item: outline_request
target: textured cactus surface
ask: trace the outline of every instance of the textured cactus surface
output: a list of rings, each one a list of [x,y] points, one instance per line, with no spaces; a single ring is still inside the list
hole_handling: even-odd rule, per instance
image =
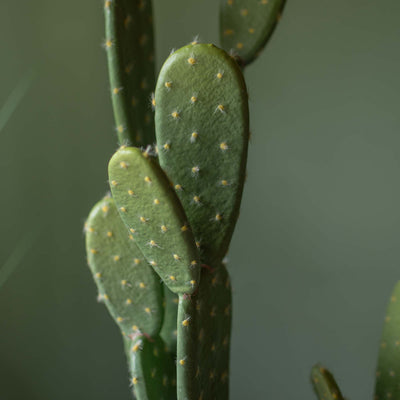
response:
[[[316,365],[312,368],[311,375],[311,381],[313,385],[316,394],[319,400],[344,400],[340,390],[332,374],[325,368],[320,365]]]
[[[146,258],[172,292],[179,294],[184,293],[193,293],[198,287],[200,266],[198,253],[191,230],[188,224],[186,215],[170,183],[158,164],[145,157],[138,148],[121,148],[112,157],[109,164],[109,174],[111,190],[122,219],[130,231],[136,243]]]
[[[120,144],[134,144],[138,146],[153,144],[154,140],[154,124],[150,104],[150,96],[155,84],[152,6],[150,0],[106,0],[104,4],[105,14],[106,35],[105,48],[107,52],[112,99],[117,133]]]
[[[248,64],[256,58],[265,45],[272,34],[278,22],[286,0],[220,0],[220,38],[223,48],[228,51],[233,50],[234,53],[238,55],[243,64]]]
[[[228,399],[229,393],[229,347],[231,323],[231,290],[229,276],[224,265],[219,265],[216,269],[202,268],[201,283],[198,293],[192,296],[181,296],[178,315],[177,379],[178,385],[177,389],[178,399]]]
[[[227,250],[238,214],[243,186],[249,134],[249,124],[247,92],[242,73],[236,62],[225,52],[212,45],[204,44],[196,44],[186,46],[172,54],[165,63],[159,75],[155,94],[156,108],[156,133],[160,164],[173,182],[176,191],[182,203],[194,232],[196,243],[200,247],[202,262],[210,265],[220,262]]]
[[[159,278],[145,260],[142,254],[133,241],[129,238],[129,234],[119,215],[112,198],[106,197],[93,207],[86,224],[86,242],[89,266],[99,291],[99,299],[105,303],[114,319],[124,334],[129,335],[139,331],[151,336],[155,335],[160,331],[163,318],[163,296]]]
[[[132,355],[130,359],[130,368],[132,375],[132,385],[136,397],[141,400],[153,400],[157,399],[164,400],[172,400],[176,399],[176,381],[174,373],[175,369],[174,361],[166,350],[163,342],[160,338],[152,339],[141,337],[133,340],[131,344],[131,351]]]
[[[197,317],[200,322],[200,326],[198,332],[198,347],[197,351],[199,360],[199,367],[196,371],[200,385],[200,395],[205,399],[228,399],[229,395],[229,368],[231,320],[231,293],[230,280],[225,265],[221,264],[212,270],[206,268],[202,271],[201,282],[202,280],[196,305]]]
[[[400,315],[400,282],[398,282],[393,291],[387,310],[380,347],[376,377],[375,400],[384,400],[389,399],[396,400],[400,399]]]

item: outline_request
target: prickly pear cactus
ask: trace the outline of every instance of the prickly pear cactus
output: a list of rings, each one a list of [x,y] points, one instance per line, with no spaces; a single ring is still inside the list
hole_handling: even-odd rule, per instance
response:
[[[222,260],[226,254],[238,215],[244,182],[249,134],[248,95],[241,68],[235,59],[214,45],[193,43],[173,53],[164,64],[157,82],[154,96],[149,96],[155,85],[151,0],[106,0],[104,4],[106,27],[106,46],[113,106],[120,147],[110,160],[108,171],[111,194],[95,205],[88,218],[85,227],[88,262],[99,292],[99,300],[104,302],[122,333],[134,393],[139,400],[227,400],[229,396],[229,358],[232,300],[229,274]],[[275,5],[269,12],[267,25],[271,31],[271,15],[277,10]],[[260,39],[257,31],[257,40],[251,51],[259,51]],[[155,109],[155,124],[150,115],[151,108]]]
[[[239,58],[241,63],[246,65],[252,62],[259,54],[270,38],[281,16],[286,0],[220,0],[220,38],[223,48],[236,54]]]
[[[285,4],[285,0],[220,0],[220,34],[222,46],[231,55],[213,45],[194,42],[173,53],[162,66],[153,97],[151,92],[155,87],[152,0],[104,0],[106,32],[105,47],[107,54],[113,107],[120,148],[111,159],[109,165],[109,180],[112,196],[108,195],[94,206],[85,224],[86,244],[88,263],[99,292],[98,300],[104,303],[122,333],[134,394],[140,400],[227,400],[229,396],[229,350],[231,323],[231,290],[229,274],[222,260],[227,252],[238,215],[244,182],[249,134],[248,96],[242,69],[257,57],[273,33]],[[400,400],[400,360],[397,349],[400,345],[400,283],[391,298],[385,322],[378,364],[375,400]],[[318,364],[311,371],[312,382],[319,400],[343,400],[342,394],[331,373]],[[156,139],[157,161],[151,148]],[[150,113],[155,108],[155,123]]]

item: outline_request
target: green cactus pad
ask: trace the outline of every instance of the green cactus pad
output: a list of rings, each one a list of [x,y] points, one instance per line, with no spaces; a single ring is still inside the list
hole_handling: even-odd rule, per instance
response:
[[[242,73],[236,62],[224,51],[212,45],[204,44],[186,46],[172,54],[165,63],[160,73],[155,93],[156,107],[156,133],[160,164],[171,180],[187,214],[201,252],[202,261],[207,264],[218,264],[226,253],[238,214],[243,187],[249,134],[249,123],[247,91]]]
[[[162,328],[160,334],[161,337],[164,341],[170,353],[176,355],[177,331],[177,321],[178,307],[179,299],[177,295],[169,290],[167,286],[164,286],[164,301],[165,305],[164,310],[164,319]]]
[[[278,22],[286,0],[220,0],[220,38],[223,48],[228,51],[233,50],[240,58],[245,65],[248,64],[256,58],[272,34]]]
[[[394,289],[388,306],[384,324],[382,338],[380,346],[376,376],[375,400],[384,400],[388,399],[395,400],[400,400],[400,387],[399,383],[400,373],[400,282],[398,282]]]
[[[183,209],[168,179],[157,163],[144,156],[138,148],[123,148],[118,150],[111,159],[109,165],[109,177],[112,193],[123,221],[129,229],[136,243],[148,261],[173,293],[193,293],[198,287],[200,266],[198,253],[190,227]]]
[[[163,293],[159,278],[145,260],[142,254],[133,241],[119,215],[112,198],[106,197],[95,205],[90,214],[85,225],[86,237],[86,246],[89,266],[99,291],[99,300],[104,301],[110,313],[119,326],[122,332],[127,335],[135,334],[139,331],[152,336],[160,331],[163,318]]]
[[[159,337],[151,340],[142,336],[134,339],[130,342],[131,352],[130,364],[131,378],[131,382],[135,396],[139,400],[152,400],[156,399],[163,400],[172,400],[176,399],[176,382],[174,372],[174,361],[165,349],[163,341]]]
[[[200,287],[198,292],[192,296],[180,296],[178,316],[177,382],[178,399],[210,399],[227,400],[229,396],[229,359],[231,320],[231,290],[229,276],[224,264],[214,269],[205,266],[202,270]]]
[[[150,96],[155,84],[152,9],[151,0],[105,0],[104,4],[106,31],[105,49],[107,53],[111,91],[117,133],[120,144],[134,144],[140,146],[154,143],[154,124],[150,102]]]
[[[315,392],[319,400],[344,400],[340,390],[332,374],[326,369],[320,365],[316,364],[311,371],[311,381]]]

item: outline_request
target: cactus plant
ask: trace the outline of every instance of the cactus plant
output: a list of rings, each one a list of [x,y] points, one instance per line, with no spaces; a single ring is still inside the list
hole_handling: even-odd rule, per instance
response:
[[[106,27],[105,49],[107,53],[113,108],[120,147],[109,162],[110,193],[94,206],[85,225],[88,262],[99,292],[99,301],[104,302],[121,331],[135,395],[140,400],[165,399],[227,400],[229,396],[229,352],[231,321],[231,290],[229,274],[224,261],[239,212],[244,182],[249,134],[248,96],[242,69],[255,60],[273,33],[285,4],[285,0],[220,0],[220,34],[222,49],[210,44],[200,44],[196,41],[172,53],[163,66],[155,83],[151,0],[106,0],[104,4]],[[375,400],[400,400],[400,387],[396,379],[400,372],[400,357],[396,354],[400,343],[399,314],[400,282],[393,293],[386,318],[378,364]],[[311,369],[311,380],[319,400],[344,400],[333,374],[319,364]],[[150,113],[152,107],[155,111],[154,121]]]
[[[283,2],[275,1],[272,6],[263,7],[262,17],[253,21],[253,1],[234,3],[235,10],[241,4],[249,10],[248,22],[259,24],[255,42],[246,41],[246,50],[235,57],[213,45],[194,42],[173,53],[163,65],[155,88],[151,0],[106,0],[104,4],[106,27],[105,47],[107,54],[116,129],[120,147],[109,162],[109,180],[111,193],[94,206],[85,224],[88,263],[99,291],[99,300],[103,301],[122,332],[134,392],[138,399],[229,399],[229,352],[231,321],[231,289],[229,275],[224,260],[238,215],[244,182],[249,134],[249,116],[247,91],[241,67],[252,59],[269,37]],[[239,35],[250,28],[224,11],[224,0],[221,4],[221,25],[230,24]],[[232,43],[223,39],[223,46],[229,52]],[[155,125],[149,113],[151,106],[155,111]],[[156,91],[150,103],[150,89]],[[152,147],[156,136],[156,148]]]

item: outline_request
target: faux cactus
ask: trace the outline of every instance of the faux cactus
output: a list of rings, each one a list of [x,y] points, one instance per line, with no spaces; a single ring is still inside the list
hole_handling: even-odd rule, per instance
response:
[[[116,129],[120,147],[109,162],[109,181],[111,193],[94,206],[85,225],[88,262],[99,292],[99,300],[104,302],[122,333],[134,393],[139,400],[168,399],[188,400],[229,399],[229,362],[231,319],[231,288],[229,274],[223,260],[227,252],[238,215],[244,182],[249,134],[248,95],[241,67],[256,55],[270,34],[282,2],[263,8],[262,18],[256,18],[263,33],[257,31],[250,55],[236,58],[214,45],[193,43],[173,53],[163,65],[155,86],[151,0],[106,0],[104,4],[106,27],[105,47],[107,54]],[[230,24],[237,33],[247,29],[242,20],[231,19],[222,5],[221,22]],[[237,8],[240,3],[250,11],[254,1],[231,3]],[[231,44],[225,40],[223,44],[228,51]],[[154,121],[150,114],[152,107],[155,111]],[[252,10],[246,22],[252,21]]]

